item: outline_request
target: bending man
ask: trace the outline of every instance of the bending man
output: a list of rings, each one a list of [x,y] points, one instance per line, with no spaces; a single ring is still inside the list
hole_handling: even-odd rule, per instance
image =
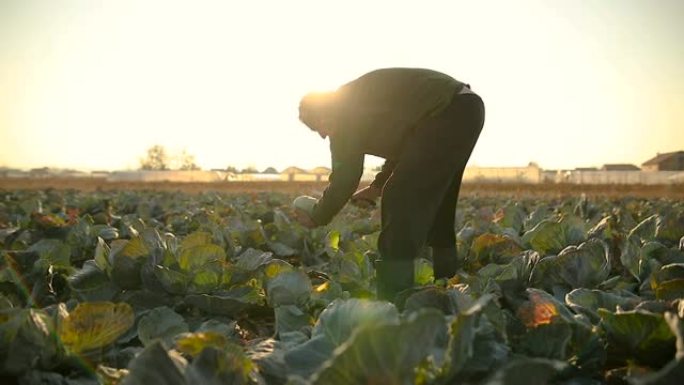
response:
[[[435,278],[451,277],[457,270],[455,227],[455,213],[459,190],[464,170],[484,124],[484,106],[480,97],[473,92],[468,85],[442,73],[426,69],[404,68],[387,68],[373,71],[342,86],[334,92],[308,94],[302,98],[299,110],[300,120],[323,138],[329,137],[332,160],[332,173],[322,198],[308,211],[298,210],[298,221],[310,227],[328,224],[351,197],[372,199],[381,193],[381,232],[377,243],[381,260],[375,261],[378,298],[393,300],[396,294],[413,286],[413,261],[426,244],[432,247]],[[382,170],[370,186],[354,194],[362,174],[365,153],[387,159]]]

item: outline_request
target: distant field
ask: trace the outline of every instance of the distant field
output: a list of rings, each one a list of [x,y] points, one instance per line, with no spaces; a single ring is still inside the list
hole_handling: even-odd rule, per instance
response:
[[[33,179],[23,178],[0,178],[0,189],[12,190],[35,189],[74,189],[84,191],[109,190],[139,190],[180,191],[191,194],[212,191],[227,193],[262,192],[268,191],[290,193],[314,194],[319,193],[326,187],[326,182],[234,182],[196,183],[162,182],[109,182],[103,179],[91,178],[76,178],[72,179],[58,178]],[[684,185],[594,185],[554,184],[464,183],[462,190],[462,195],[494,195],[555,197],[576,196],[584,193],[588,196],[596,196],[617,198],[629,196],[647,198],[656,198],[660,197],[676,199],[684,199]]]

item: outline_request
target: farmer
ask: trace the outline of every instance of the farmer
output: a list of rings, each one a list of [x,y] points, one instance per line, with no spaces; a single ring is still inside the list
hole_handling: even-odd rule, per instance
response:
[[[431,246],[435,279],[453,277],[457,269],[455,226],[455,209],[464,169],[484,124],[484,106],[481,98],[471,90],[470,86],[442,73],[427,69],[405,68],[387,68],[370,72],[332,92],[307,94],[302,98],[299,109],[299,119],[323,138],[329,137],[332,160],[332,171],[328,186],[320,200],[311,202],[312,198],[299,197],[295,202],[297,220],[305,226],[312,227],[328,224],[351,198],[356,202],[373,201],[381,195],[381,231],[378,242],[380,259],[375,261],[378,298],[392,300],[398,293],[414,285],[414,260],[425,245]],[[365,153],[387,159],[382,169],[369,186],[356,192],[362,175]],[[310,201],[302,203],[302,198]]]

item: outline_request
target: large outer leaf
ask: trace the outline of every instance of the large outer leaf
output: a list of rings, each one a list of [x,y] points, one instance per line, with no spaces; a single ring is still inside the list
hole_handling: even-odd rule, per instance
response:
[[[568,367],[567,362],[537,358],[518,358],[510,362],[503,368],[494,373],[489,379],[482,384],[487,385],[545,385],[555,383],[551,380],[557,375]]]
[[[672,248],[672,249],[657,241],[652,241],[644,244],[641,249],[641,260],[649,260],[654,259],[664,265],[675,263],[684,263],[684,254]]]
[[[216,260],[209,262],[201,267],[196,269],[192,275],[188,289],[188,293],[211,293],[215,291],[223,281],[226,271],[223,261]]]
[[[526,289],[529,300],[521,304],[517,310],[517,317],[528,327],[536,327],[540,325],[551,323],[557,317],[567,322],[573,322],[573,313],[561,302],[545,291],[533,288]]]
[[[524,234],[523,241],[531,246],[535,250],[543,254],[560,251],[566,244],[563,239],[561,226],[557,222],[547,219],[540,222],[533,228]]]
[[[303,305],[309,298],[312,291],[311,281],[305,273],[300,271],[285,271],[268,280],[265,286],[269,303],[271,306],[294,305]]]
[[[642,243],[654,240],[655,238],[656,229],[659,216],[655,214],[645,219],[638,224],[629,232],[628,236],[633,236],[638,238]]]
[[[445,288],[437,287],[428,287],[409,296],[404,303],[404,312],[409,313],[414,312],[426,308],[433,308],[441,311],[445,314],[455,314],[457,310],[456,304],[449,295]]]
[[[95,263],[99,269],[108,273],[110,272],[111,268],[109,264],[109,260],[110,248],[107,244],[103,238],[99,237],[97,239],[97,244],[95,250],[95,254],[93,259]]]
[[[292,373],[308,378],[324,362],[328,359],[335,348],[345,342],[357,328],[361,328],[369,325],[392,324],[399,324],[399,315],[396,307],[388,302],[384,302],[356,299],[335,300],[321,313],[312,332],[312,337],[309,341],[286,352],[285,360]]]
[[[185,296],[184,303],[194,306],[207,313],[211,314],[235,317],[241,315],[244,310],[250,306],[260,304],[262,300],[259,296],[257,289],[253,287],[246,286],[222,292],[218,292],[212,295],[206,294],[196,294]]]
[[[675,337],[662,315],[638,310],[619,313],[614,313],[604,309],[599,309],[598,312],[602,320],[601,324],[607,335],[609,351],[609,358],[614,361],[621,362],[628,360],[635,360],[639,363],[656,367],[661,367],[674,357],[675,351]]]
[[[336,349],[333,355],[313,377],[311,383],[315,385],[353,385],[362,384],[405,385],[415,384],[415,368],[426,356],[432,347],[435,337],[440,329],[444,327],[443,317],[440,312],[433,310],[426,310],[418,313],[414,313],[408,321],[397,324],[387,324],[367,327],[358,330],[351,339]]]
[[[577,288],[596,288],[609,276],[611,268],[607,245],[599,239],[593,238],[577,247],[571,246],[564,249],[558,256],[548,257],[540,260],[532,271],[531,282],[533,286],[542,288],[550,292],[557,292],[557,287],[562,287],[567,291]]]
[[[590,323],[585,317],[577,316],[568,309],[565,304],[549,294],[541,290],[527,288],[529,301],[524,302],[518,307],[516,314],[526,327],[524,330],[512,326],[516,324],[509,324],[508,336],[512,349],[519,353],[536,357],[566,360],[572,360],[574,366],[589,374],[602,367],[605,361],[605,355],[604,342],[598,338]]]
[[[556,253],[569,245],[575,245],[580,243],[586,239],[586,227],[582,220],[574,216],[565,216],[558,222],[551,220],[543,220],[530,230],[523,235],[523,241],[534,249],[542,254]]]
[[[663,266],[651,276],[651,288],[655,291],[656,299],[673,300],[680,298],[684,298],[684,263],[676,263]]]
[[[641,241],[636,235],[630,234],[624,241],[622,246],[620,258],[621,263],[636,279],[640,280],[641,278],[640,261]]]
[[[598,309],[602,308],[615,312],[619,306],[623,310],[631,310],[642,301],[641,298],[631,295],[619,295],[598,290],[592,290],[581,288],[574,290],[566,295],[565,300],[567,305],[578,313],[582,313],[592,318],[593,321],[599,321]]]
[[[212,240],[213,236],[209,232],[201,231],[196,231],[184,237],[181,242],[179,246],[179,250],[181,253],[185,250],[187,250],[194,247],[201,246],[213,243]]]
[[[51,265],[62,266],[70,266],[71,248],[68,244],[56,239],[42,239],[29,247],[27,251],[30,251],[38,253],[39,257],[47,262]]]
[[[325,335],[333,344],[338,345],[346,341],[354,330],[359,327],[370,324],[387,323],[395,324],[399,322],[399,315],[395,306],[388,302],[357,299],[351,299],[347,300],[336,300],[321,313],[312,333],[312,337],[320,335]]]
[[[370,278],[370,271],[372,271],[369,267],[370,263],[367,256],[360,252],[347,252],[347,253],[335,255],[330,261],[328,265],[328,269],[337,282],[348,287],[367,286]]]
[[[662,385],[679,384],[684,376],[684,321],[673,313],[665,313],[664,317],[673,332],[676,336],[677,352],[675,358],[657,372],[646,375],[642,377],[635,378],[631,378],[630,382],[635,385]]]
[[[55,328],[53,320],[43,310],[30,309],[18,310],[11,309],[0,312],[0,374],[16,375],[31,369],[51,369],[56,363],[61,353],[55,337]]]
[[[459,377],[472,378],[476,380],[491,373],[495,369],[500,367],[509,360],[510,352],[510,348],[496,330],[493,324],[485,317],[480,317],[479,323],[473,343],[472,353],[469,359],[465,363]]]
[[[181,370],[185,363],[177,357],[171,358],[159,342],[155,342],[148,347],[130,363],[129,367],[130,373],[122,380],[121,385],[187,385]]]
[[[183,294],[186,292],[188,284],[188,276],[182,272],[177,271],[161,265],[155,265],[153,268],[153,273],[158,280],[165,291],[171,294]]]
[[[249,248],[242,253],[237,259],[235,266],[240,269],[247,271],[253,271],[257,269],[261,266],[267,263],[273,259],[273,254],[270,252],[265,252],[257,249]]]
[[[285,352],[284,360],[288,370],[288,374],[299,376],[303,378],[307,378],[315,372],[325,361],[329,359],[332,353],[337,346],[330,341],[325,335],[318,335],[313,337],[305,343],[295,347]]]
[[[241,347],[231,344],[222,350],[210,347],[204,349],[193,361],[187,368],[186,373],[187,384],[218,385],[233,384],[238,385],[245,384],[249,384],[249,374],[253,370],[254,366],[250,359],[246,357],[241,348]]]
[[[61,321],[58,332],[62,342],[74,353],[84,352],[104,347],[114,342],[133,326],[135,318],[132,307],[126,303],[96,302],[88,302],[80,304]]]
[[[259,374],[263,376],[267,384],[285,384],[289,370],[285,363],[284,356],[285,351],[284,344],[280,341],[270,338],[264,340],[260,340],[248,347],[246,354],[258,368]]]
[[[113,299],[120,290],[117,286],[112,283],[106,273],[98,268],[94,260],[89,260],[84,263],[81,269],[69,277],[68,281],[74,291],[78,294],[77,298],[88,301],[108,301]]]
[[[570,287],[575,288],[581,287],[590,288],[596,287],[604,281],[609,276],[611,267],[607,244],[597,239],[592,239],[575,248],[571,246],[562,251],[558,256],[558,262],[562,267],[559,271],[560,276]]]
[[[475,238],[472,244],[471,249],[472,254],[470,263],[477,267],[483,266],[489,263],[508,263],[510,259],[520,254],[523,250],[521,246],[514,240],[507,236],[498,234],[486,233]]]
[[[176,339],[175,348],[182,353],[192,357],[196,357],[205,349],[211,347],[211,348],[222,349],[228,345],[228,339],[225,334],[214,331],[187,333],[179,335]]]
[[[485,306],[493,297],[490,295],[486,295],[477,300],[471,307],[463,311],[454,319],[449,327],[449,340],[445,365],[442,370],[441,377],[446,381],[451,381],[458,376],[465,366],[468,361],[473,355],[473,342],[476,336],[476,328],[478,324],[480,316]]]
[[[680,209],[672,209],[660,216],[657,221],[655,235],[656,239],[660,240],[669,245],[676,245],[680,238],[684,236],[684,212]]]
[[[494,222],[499,224],[503,228],[509,228],[514,229],[516,233],[520,233],[523,227],[525,219],[527,215],[525,211],[520,204],[508,204],[499,210],[495,215]]]
[[[560,321],[555,321],[529,329],[516,346],[517,351],[531,357],[565,360],[569,358],[569,352],[572,335],[572,328],[570,324]]]
[[[279,335],[285,333],[296,331],[300,331],[306,327],[310,326],[311,320],[309,315],[298,307],[293,305],[276,306],[274,310],[276,322],[276,331]]]
[[[142,238],[136,237],[129,240],[124,240],[114,241],[109,255],[109,263],[111,267],[111,278],[115,284],[124,289],[135,289],[140,287],[142,281],[140,272],[142,265],[146,262],[149,251]]]
[[[655,294],[657,299],[662,300],[676,300],[684,297],[684,278],[680,278],[661,282],[656,288]]]
[[[205,244],[182,249],[182,251],[179,257],[179,263],[182,270],[189,271],[193,271],[213,262],[219,261],[222,262],[226,260],[226,254],[224,249],[217,245],[209,244]]]
[[[182,333],[188,332],[188,326],[183,317],[166,306],[153,309],[142,317],[138,323],[138,336],[145,346],[149,346],[156,340],[161,340],[169,347],[174,345],[174,337]]]

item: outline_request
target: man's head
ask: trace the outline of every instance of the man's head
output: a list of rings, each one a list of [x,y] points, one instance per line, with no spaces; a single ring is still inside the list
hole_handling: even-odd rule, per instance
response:
[[[329,123],[330,121],[330,112],[332,107],[334,94],[333,92],[312,92],[307,94],[301,99],[299,107],[299,119],[311,129],[319,134],[323,139],[332,133],[332,128]]]

